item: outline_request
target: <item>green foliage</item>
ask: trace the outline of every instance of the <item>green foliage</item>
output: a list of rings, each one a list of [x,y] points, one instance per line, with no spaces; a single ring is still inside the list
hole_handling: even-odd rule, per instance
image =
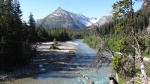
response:
[[[118,46],[119,46],[118,41],[119,39],[118,38],[108,38],[106,39],[106,42],[108,44],[109,47],[112,51],[116,52],[119,51],[119,47]],[[118,46],[117,46],[118,45]]]
[[[82,29],[74,30],[76,29],[71,29],[66,31],[68,32],[70,38],[73,39],[83,39],[85,37],[90,35],[90,31],[92,30],[88,29]]]
[[[120,52],[127,53],[125,54],[129,54],[133,53],[132,50],[133,52],[132,48],[133,49],[128,42],[129,39],[122,38],[122,40],[121,38],[119,42],[118,42],[120,50]]]
[[[66,29],[64,28],[56,28],[48,30],[48,33],[50,37],[51,42],[53,39],[57,39],[59,41],[63,41],[70,40],[69,34],[68,33]]]
[[[20,5],[18,1],[16,0],[15,2],[12,0],[0,0],[0,6],[3,6],[1,7],[0,8],[0,41],[0,70],[5,70],[14,67],[22,66],[28,63],[31,57],[31,55],[33,55],[30,45],[28,41],[28,31],[27,28],[29,27],[24,25],[26,24],[23,24],[21,19],[22,13],[20,9]]]
[[[122,56],[121,55],[117,55],[113,58],[112,59],[112,68],[118,72],[120,71],[120,63],[121,65],[120,61],[122,58]]]
[[[57,39],[59,41],[64,41],[71,40],[71,38],[68,33],[67,29],[63,28],[56,28],[48,30],[44,29],[46,28],[40,27],[38,28],[36,28],[37,34],[38,38],[37,36],[37,41],[54,41],[52,40]]]
[[[146,38],[148,39],[145,39],[145,45],[150,46],[150,38]]]
[[[120,17],[121,14],[119,13],[123,13],[123,15],[127,15],[127,14],[129,11],[129,0],[120,0],[122,1],[118,1],[112,5],[113,9],[114,9],[118,10],[113,14],[114,16],[114,18]]]
[[[105,36],[106,35],[113,35],[113,34],[115,30],[114,29],[115,25],[119,22],[119,20],[115,20],[115,21],[104,24],[100,26],[97,30],[99,32],[103,35]]]
[[[149,37],[146,39],[141,39],[139,42],[142,52],[142,55],[147,57],[150,58],[150,49],[149,44],[150,46],[150,41]]]
[[[142,31],[146,29],[148,26],[149,22],[148,21],[150,17],[150,12],[148,12],[144,10],[140,9],[142,10],[137,11],[134,15],[135,19],[134,17],[135,31],[140,34],[141,32],[142,34]]]
[[[121,19],[123,20],[119,20],[121,21],[117,24],[116,25],[114,28],[115,28],[115,32],[114,35],[116,35],[120,33],[122,33],[123,35],[124,31],[122,31],[124,27],[124,25],[125,19]]]
[[[37,41],[37,38],[36,40],[37,36],[36,28],[35,24],[36,26],[35,21],[33,17],[33,14],[31,13],[29,17],[29,22],[28,20],[29,26],[29,41],[32,42],[32,43]]]
[[[56,45],[52,44],[50,47],[50,49],[58,49],[59,51],[59,49]]]
[[[51,41],[50,36],[48,33],[48,31],[42,27],[38,27],[40,28],[36,28],[37,34],[37,41],[42,42]]]
[[[140,21],[138,17],[134,18],[135,14],[134,13],[133,7],[133,3],[132,1],[134,0],[120,0],[122,1],[118,1],[113,5],[113,9],[117,9],[117,12],[115,13],[114,14],[115,19],[117,17],[121,14],[122,15],[126,18],[126,22],[122,23],[119,23],[116,27],[115,29],[117,33],[122,33],[122,37],[124,38],[124,41],[120,39],[121,40],[117,43],[121,44],[119,51],[122,53],[123,53],[122,56],[123,58],[121,59],[127,59],[126,61],[122,62],[122,60],[119,60],[119,62],[121,65],[122,66],[118,65],[115,66],[118,66],[120,70],[121,69],[120,73],[121,75],[119,76],[135,77],[136,71],[136,69],[135,64],[136,66],[135,59],[136,53],[141,53],[142,52],[140,51],[145,49],[145,45],[143,44],[142,40],[138,39],[138,43],[137,40],[136,34],[138,33],[142,33],[140,32],[145,28],[146,28],[145,25],[144,21],[143,22],[141,21],[142,24],[140,26],[144,27],[144,28],[139,27],[139,25],[135,24],[138,22],[135,20],[139,20]],[[138,48],[136,52],[134,48],[131,47],[134,46],[136,48]],[[138,52],[139,46],[140,44],[140,49]],[[147,80],[142,80],[142,82],[146,81]],[[118,72],[116,68],[114,68],[117,72]],[[120,30],[124,32],[123,33],[121,32],[120,31]],[[146,75],[144,75],[142,76],[146,77]],[[145,16],[143,20],[145,20]],[[116,64],[118,63],[117,61]],[[124,73],[123,75],[121,74]],[[122,25],[123,23],[123,27]],[[132,56],[132,60],[131,58]],[[138,28],[135,28],[136,27]]]
[[[83,42],[87,44],[92,48],[99,49],[100,45],[99,40],[101,39],[97,36],[92,35],[90,36],[84,37],[84,38]]]
[[[57,39],[54,39],[53,42],[55,46],[59,43],[55,40]]]
[[[125,82],[125,78],[123,78],[123,77],[119,75],[118,80],[119,84],[124,84]]]
[[[121,36],[118,37],[108,38],[107,37],[106,42],[107,44],[112,51],[117,52],[123,52],[130,53],[132,51],[132,47],[128,46],[127,41],[128,40]]]
[[[62,28],[56,28],[50,29],[48,30],[42,27],[38,27],[37,29],[36,27],[37,37],[37,41],[54,41],[52,40],[57,39],[59,41],[65,41],[75,39],[83,39],[84,37],[89,35],[90,30],[86,29],[77,30]]]
[[[138,71],[137,69],[136,71],[136,67],[133,72],[132,68],[133,66],[132,65],[132,60],[126,56],[122,55],[120,55],[116,54],[114,57],[113,59],[112,57],[112,64],[113,70],[115,70],[120,76],[121,77],[131,77],[137,73]]]
[[[59,49],[57,46],[58,43],[54,37],[53,43],[50,48],[51,49]]]
[[[147,76],[150,77],[150,62],[146,62],[145,65],[146,63],[146,68]]]

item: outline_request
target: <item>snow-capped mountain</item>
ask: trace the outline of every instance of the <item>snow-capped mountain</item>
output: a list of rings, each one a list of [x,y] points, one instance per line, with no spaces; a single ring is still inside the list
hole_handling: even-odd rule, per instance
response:
[[[106,23],[113,22],[114,21],[113,17],[113,13],[117,11],[118,11],[118,9],[114,9],[107,14],[100,18],[95,24],[96,25],[100,26]],[[118,17],[117,19],[119,19],[124,18],[123,13],[118,14],[122,17]]]
[[[51,14],[46,17],[40,21],[38,21],[37,26],[41,25],[46,28],[50,29],[51,28],[63,28],[61,27],[65,28],[69,28],[73,29],[72,28],[74,29],[87,28],[93,24],[96,23],[97,19],[98,18],[91,17],[93,18],[90,18],[78,13],[73,13],[65,10],[59,7],[58,9],[57,9]]]
[[[75,13],[66,11],[71,17],[77,20],[83,24],[85,24],[85,26],[89,27],[90,26],[97,22],[98,20],[98,19],[93,17],[91,18],[85,16],[79,13]]]
[[[100,26],[101,25],[102,25],[106,23],[112,22],[113,21],[112,17],[113,19],[113,12],[115,11],[112,11],[110,12],[99,19],[95,24]]]

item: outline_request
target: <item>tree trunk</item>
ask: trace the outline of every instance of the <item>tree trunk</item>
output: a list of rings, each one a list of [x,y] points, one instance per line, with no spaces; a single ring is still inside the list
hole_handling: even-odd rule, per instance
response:
[[[118,73],[116,73],[116,80],[119,81],[118,77]]]
[[[129,3],[129,7],[130,11],[129,16],[130,14],[129,18],[130,16],[129,20],[130,18],[129,25],[130,23],[129,29],[129,31],[131,27],[131,31],[130,32],[132,33],[128,34],[132,36],[130,36],[131,40],[135,35],[134,26],[134,17],[133,13],[134,15],[133,6],[132,7],[133,3],[132,0],[130,0]],[[135,48],[133,54],[132,58],[133,56],[132,65],[132,73],[133,71],[132,75],[132,79],[130,80],[134,79],[135,63]],[[131,45],[134,45],[135,47],[135,40],[133,38],[133,42],[132,40]],[[132,83],[130,84],[134,84],[134,80],[130,82]]]
[[[133,46],[131,46],[135,48],[135,50],[136,54],[139,61],[140,61],[140,65],[141,73],[140,77],[142,81],[142,83],[140,84],[148,84],[148,78],[147,80],[146,70],[143,58],[141,53],[140,46],[138,43],[138,41],[134,35],[134,38],[132,39],[134,39],[136,43],[136,47]]]
[[[143,58],[140,54],[139,58],[141,66],[140,69],[141,69],[141,73],[140,77],[142,81],[142,84],[148,84],[148,81],[146,73],[145,66],[143,59]]]

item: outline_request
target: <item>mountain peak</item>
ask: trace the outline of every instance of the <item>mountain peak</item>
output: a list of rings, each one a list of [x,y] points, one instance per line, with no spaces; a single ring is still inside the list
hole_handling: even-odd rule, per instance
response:
[[[60,7],[59,7],[54,11],[64,11],[64,9],[63,9]]]
[[[60,7],[59,7],[55,10],[64,10]]]
[[[73,13],[65,10],[60,7],[58,7],[54,12],[50,14],[41,21],[40,24],[44,27],[49,29],[52,28],[61,28],[59,27],[68,28],[75,28],[73,29],[87,28],[93,24],[92,21],[93,23],[96,19],[91,18],[87,17],[84,16],[84,15],[77,13]]]
[[[51,14],[60,16],[62,14],[67,14],[65,10],[60,7],[59,7]]]

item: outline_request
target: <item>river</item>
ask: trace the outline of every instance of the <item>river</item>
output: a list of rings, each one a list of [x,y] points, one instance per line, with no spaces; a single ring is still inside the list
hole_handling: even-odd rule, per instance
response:
[[[72,42],[80,44],[77,46],[76,55],[64,69],[60,71],[50,72],[42,74],[39,74],[32,77],[17,79],[12,81],[8,83],[11,84],[84,84],[83,81],[86,82],[88,82],[85,79],[78,74],[75,73],[79,72],[82,73],[91,79],[96,84],[109,84],[109,80],[108,78],[112,72],[112,70],[110,66],[104,66],[99,69],[97,73],[95,68],[89,69],[86,68],[90,65],[89,64],[96,60],[96,50],[91,48],[87,45],[81,42],[83,41],[79,40],[75,40]]]

